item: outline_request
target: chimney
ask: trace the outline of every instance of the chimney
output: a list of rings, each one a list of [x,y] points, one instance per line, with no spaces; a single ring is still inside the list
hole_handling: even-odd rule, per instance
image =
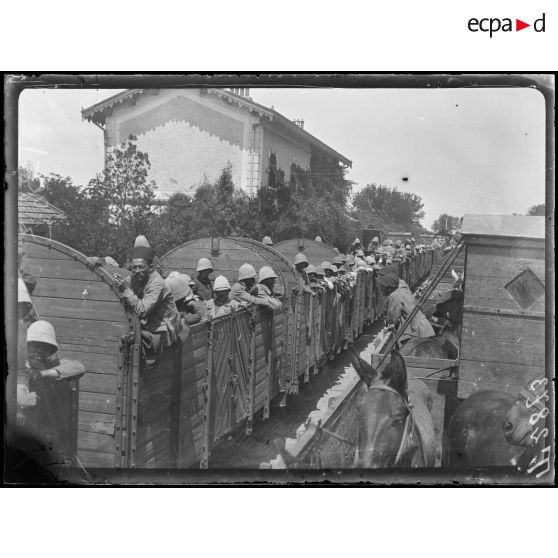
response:
[[[231,87],[233,88],[229,88],[229,89],[232,93],[242,97],[247,97],[245,98],[251,99],[250,94],[249,96],[250,89],[246,87]]]
[[[293,120],[294,124],[298,126],[302,129],[304,129],[304,120],[302,119],[297,119]]]

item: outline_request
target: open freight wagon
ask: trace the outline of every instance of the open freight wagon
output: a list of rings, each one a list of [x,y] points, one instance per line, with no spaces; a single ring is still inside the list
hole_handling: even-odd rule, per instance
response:
[[[343,340],[359,335],[366,320],[375,313],[372,273],[361,270],[351,293],[354,310],[336,313],[327,295],[309,302],[310,294],[300,292],[293,266],[278,252],[248,239],[205,239],[194,256],[184,244],[182,254],[177,248],[160,259],[165,270],[177,269],[192,272],[194,258],[210,257],[218,271],[234,280],[233,270],[246,261],[256,266],[271,265],[279,276],[278,284],[286,293],[282,310],[273,314],[253,309],[191,327],[187,339],[163,351],[152,368],[145,369],[141,357],[141,332],[137,318],[126,309],[114,284],[111,270],[87,267],[85,255],[59,243],[37,236],[21,235],[26,247],[28,268],[38,279],[32,299],[41,317],[52,323],[57,333],[61,356],[78,360],[84,364],[86,372],[80,382],[77,433],[77,463],[83,467],[150,467],[183,468],[199,464],[207,467],[212,447],[226,434],[244,425],[249,432],[254,414],[261,411],[265,417],[269,412],[271,399],[280,393],[296,393],[300,376],[307,379],[310,367],[317,369],[327,356],[340,349]],[[236,247],[238,258],[222,266],[215,248],[219,246],[224,259],[231,257],[224,248],[229,241]]]

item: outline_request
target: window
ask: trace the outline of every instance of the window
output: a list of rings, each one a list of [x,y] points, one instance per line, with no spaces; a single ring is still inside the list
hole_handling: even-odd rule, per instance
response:
[[[526,309],[533,305],[536,301],[544,297],[545,291],[544,285],[531,269],[527,268],[506,285],[505,288],[516,302],[524,309]]]

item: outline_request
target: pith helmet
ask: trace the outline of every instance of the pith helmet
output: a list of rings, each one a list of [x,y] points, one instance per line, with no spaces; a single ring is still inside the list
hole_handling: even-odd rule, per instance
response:
[[[317,272],[317,267],[312,264],[311,264],[306,267],[306,273],[309,274],[316,274]]]
[[[330,262],[326,261],[324,261],[321,263],[321,267],[322,267],[324,271],[328,269],[332,271],[336,271],[335,270]]]
[[[220,291],[231,290],[231,287],[229,282],[226,277],[225,277],[221,275],[216,278],[214,282],[213,291]]]
[[[372,241],[372,242],[379,243],[379,239],[377,236],[373,238]]]
[[[321,236],[316,236],[315,239],[316,242],[320,242],[321,244],[322,240]]]
[[[165,280],[169,287],[173,296],[174,300],[177,301],[183,298],[191,295],[192,291],[189,285],[189,280],[183,275],[179,275],[177,276],[169,277]]]
[[[341,256],[339,255],[340,256],[335,256],[333,260],[332,259],[332,264],[336,264],[336,265],[340,266],[343,264],[343,260]]]
[[[265,236],[262,241],[262,243],[267,245],[272,246],[273,244],[272,240],[269,236]]]
[[[200,258],[197,265],[196,271],[199,272],[205,270],[213,270],[213,268],[212,264],[210,260],[206,258]]]
[[[346,258],[346,264],[349,265],[354,265],[355,261],[354,257],[353,256],[349,254]]]
[[[353,245],[358,244],[360,244],[360,239],[358,238],[356,238],[353,243]]]
[[[359,257],[364,257],[365,255],[363,250],[358,250],[356,255]]]
[[[300,252],[298,252],[295,257],[294,262],[295,265],[297,265],[301,263],[306,263],[308,266],[308,260],[304,253]]]
[[[325,276],[325,272],[324,268],[321,265],[316,267],[316,271],[317,275],[324,277]]]
[[[260,283],[266,279],[274,278],[274,279],[278,277],[272,268],[268,266],[263,266],[259,271],[259,281]]]
[[[238,281],[254,278],[256,278],[257,274],[255,269],[251,264],[245,263],[240,266],[238,274]]]
[[[26,286],[24,282],[21,278],[18,277],[18,303],[31,303],[31,299],[28,291]]]
[[[135,240],[134,247],[142,246],[145,247],[150,247],[149,243],[144,235],[138,235]]]
[[[27,330],[27,342],[40,342],[52,345],[58,348],[54,328],[50,323],[43,320],[38,320],[31,324]]]

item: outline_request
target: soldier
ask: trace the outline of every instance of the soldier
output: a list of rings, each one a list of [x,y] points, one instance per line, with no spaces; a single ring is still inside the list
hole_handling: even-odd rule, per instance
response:
[[[374,253],[378,250],[379,246],[379,239],[378,237],[374,237],[370,242],[367,248],[369,252]]]
[[[356,238],[353,242],[351,247],[349,251],[353,256],[356,255],[357,251],[361,249],[360,240],[359,238]]]
[[[255,268],[250,264],[246,263],[240,266],[238,274],[238,282],[233,286],[229,296],[230,300],[235,300],[245,306],[248,306],[253,304],[271,309],[273,309],[273,303],[270,303],[268,299],[260,297],[258,293],[258,289],[256,283],[257,274]]]
[[[210,281],[210,276],[213,271],[213,266],[211,262],[208,258],[200,258],[196,266],[197,277],[193,279],[194,284],[193,291],[202,301],[210,300],[213,296],[213,287],[211,279]]]
[[[131,271],[131,278],[126,280],[118,273],[114,274],[115,282],[118,288],[123,294],[124,303],[135,312],[139,319],[142,327],[142,342],[146,362],[149,366],[154,363],[154,355],[159,353],[162,347],[171,345],[176,339],[179,318],[177,309],[170,289],[165,281],[153,267],[154,251],[151,247],[137,246],[130,251]]]
[[[194,294],[189,284],[190,278],[186,275],[178,274],[167,277],[166,281],[172,293],[177,309],[184,321],[188,326],[207,321],[208,317],[207,310],[205,305],[198,296]]]
[[[296,254],[294,261],[295,267],[300,276],[304,283],[304,284],[308,284],[308,279],[306,271],[305,271],[309,264],[307,257],[301,252]]]
[[[394,274],[388,272],[378,276],[377,283],[384,291],[387,296],[386,315],[386,322],[396,329],[406,320],[416,306],[416,300],[407,285]],[[424,314],[419,310],[400,339],[402,343],[413,337],[430,337],[435,335],[432,325],[428,321]]]
[[[231,287],[229,282],[224,276],[220,275],[215,280],[213,287],[213,298],[205,302],[209,317],[213,319],[232,313],[243,307],[235,300],[230,300],[229,295],[231,291]]]
[[[24,420],[23,409],[34,406],[40,403],[36,393],[29,390],[31,381],[36,378],[51,378],[55,380],[71,377],[79,377],[85,373],[85,367],[78,361],[59,358],[57,354],[58,346],[54,329],[50,323],[43,320],[34,321],[28,328],[26,333],[27,349],[27,357],[24,366],[18,369],[17,378],[17,399],[18,411],[17,422],[21,425]]]
[[[262,298],[266,300],[270,309],[275,310],[279,310],[283,307],[281,301],[274,297],[274,291],[275,281],[278,277],[270,266],[264,266],[259,270],[258,279],[258,297]]]
[[[306,269],[307,274],[309,282],[308,287],[312,293],[319,294],[326,292],[324,287],[320,284],[318,276],[318,271],[315,265],[310,264]]]
[[[336,255],[332,261],[332,266],[334,266],[336,268],[337,274],[342,267],[343,267],[343,263],[342,256],[340,255],[337,256]]]

